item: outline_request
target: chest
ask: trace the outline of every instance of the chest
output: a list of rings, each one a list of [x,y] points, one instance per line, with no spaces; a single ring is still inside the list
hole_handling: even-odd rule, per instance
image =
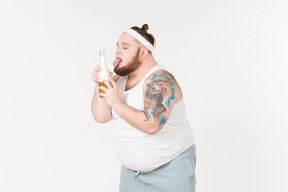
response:
[[[137,84],[138,86],[138,83],[142,80],[140,79],[133,79],[128,77],[125,85],[125,91],[127,91],[133,89]]]
[[[143,85],[141,82],[137,83],[129,84],[126,83],[126,79],[122,78],[124,79],[120,79],[120,81],[117,81],[118,91],[119,89],[119,95],[124,103],[133,108],[139,110],[144,110],[144,104],[143,89]],[[128,91],[127,86],[128,84],[128,88],[130,88]],[[130,87],[129,86],[130,84]]]

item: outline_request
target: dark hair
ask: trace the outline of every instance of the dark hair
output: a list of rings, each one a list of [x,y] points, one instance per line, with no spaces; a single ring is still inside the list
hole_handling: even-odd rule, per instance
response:
[[[147,31],[149,28],[148,24],[144,24],[143,23],[142,28],[140,28],[136,26],[131,27],[131,29],[132,29],[138,33],[143,37],[155,47],[156,45],[156,41],[153,35],[152,34],[147,32]]]

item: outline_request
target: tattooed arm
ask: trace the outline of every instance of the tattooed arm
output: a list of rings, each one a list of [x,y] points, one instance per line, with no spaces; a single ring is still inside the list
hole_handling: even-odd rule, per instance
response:
[[[145,121],[149,121],[156,124],[158,131],[162,128],[166,122],[173,108],[173,105],[178,102],[181,98],[181,91],[178,85],[173,76],[169,73],[165,71],[159,71],[149,76],[145,82],[144,95],[145,100],[144,105],[144,110],[146,117]]]
[[[105,96],[108,103],[120,116],[123,119],[131,125],[136,128],[150,134],[154,134],[158,132],[165,124],[173,108],[174,104],[178,102],[181,98],[181,92],[179,87],[177,83],[171,74],[163,70],[154,73],[149,76],[146,80],[143,86],[144,102],[144,111],[134,109],[124,103],[117,97],[118,91],[116,86],[113,81],[112,84],[114,86],[108,88],[112,92],[108,91]],[[109,92],[111,95],[109,96]]]

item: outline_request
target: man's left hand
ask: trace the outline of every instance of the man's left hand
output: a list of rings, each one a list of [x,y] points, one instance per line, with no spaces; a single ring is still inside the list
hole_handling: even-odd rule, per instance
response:
[[[106,88],[102,86],[98,88],[101,89],[106,93],[99,93],[99,95],[104,97],[105,98],[108,105],[113,108],[114,105],[117,105],[117,103],[122,102],[119,96],[119,92],[116,84],[115,81],[112,80],[112,78],[110,78],[110,84],[108,81],[104,81],[104,82],[107,87],[108,88]]]

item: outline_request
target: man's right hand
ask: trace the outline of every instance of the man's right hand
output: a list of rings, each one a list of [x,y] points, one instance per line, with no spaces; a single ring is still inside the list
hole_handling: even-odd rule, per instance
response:
[[[98,83],[99,79],[99,73],[101,70],[101,69],[100,65],[97,65],[95,70],[93,71],[92,76],[92,80],[97,83]],[[110,78],[113,74],[113,73],[109,71]]]
[[[91,106],[93,116],[95,121],[99,123],[104,123],[109,121],[113,118],[112,117],[111,107],[107,104],[106,99],[99,99],[99,88],[98,84],[100,77],[99,78],[99,73],[101,70],[101,69],[100,65],[97,65],[95,70],[93,71],[92,75],[92,79],[96,84],[94,93]],[[112,76],[112,72],[109,72],[110,76]]]
[[[101,69],[100,65],[97,65],[95,70],[94,70],[92,74],[92,78],[94,82],[98,83],[99,78],[99,74],[98,74],[101,70]]]

